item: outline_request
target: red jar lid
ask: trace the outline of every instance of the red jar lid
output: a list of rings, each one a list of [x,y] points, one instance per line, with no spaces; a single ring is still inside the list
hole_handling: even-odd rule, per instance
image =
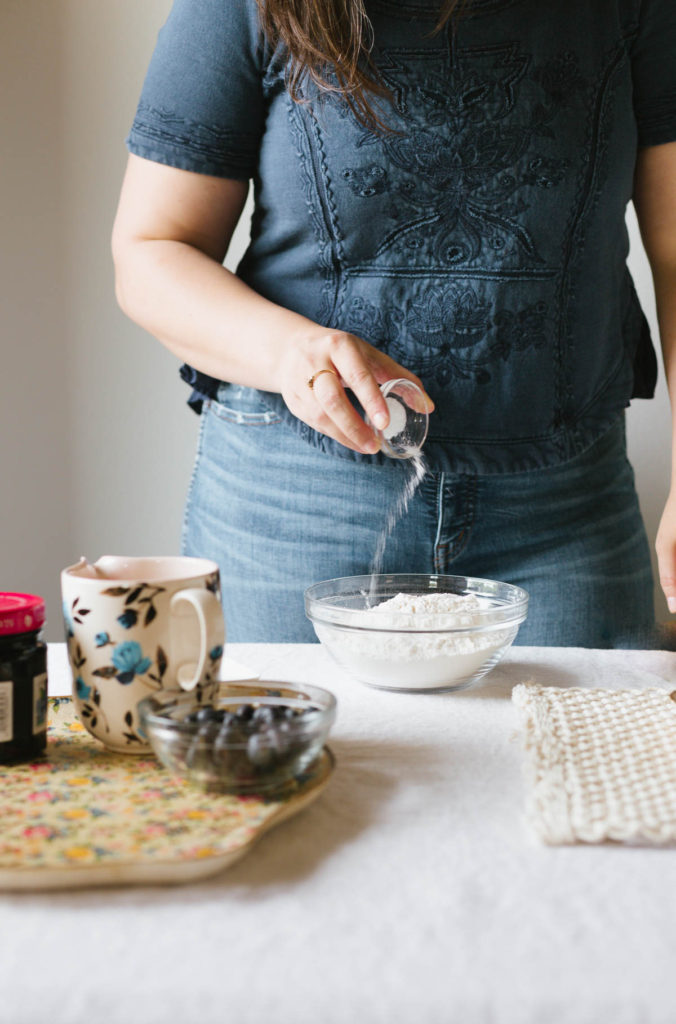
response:
[[[45,621],[45,603],[42,597],[28,594],[0,592],[0,637],[41,630]]]

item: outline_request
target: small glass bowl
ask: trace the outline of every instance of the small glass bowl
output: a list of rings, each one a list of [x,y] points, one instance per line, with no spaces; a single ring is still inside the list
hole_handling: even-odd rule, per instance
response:
[[[315,584],[305,591],[305,609],[318,638],[338,663],[353,677],[370,685],[384,689],[423,692],[460,690],[474,684],[496,665],[510,646],[527,614],[528,594],[521,588],[502,582],[462,576],[417,574],[377,574],[340,578]],[[476,607],[434,614],[389,613],[380,619],[375,607],[399,594],[424,597],[431,594],[472,595]]]
[[[426,404],[423,393],[417,385],[405,378],[390,380],[381,385],[380,389],[386,401],[390,416],[389,424],[385,429],[375,431],[381,442],[381,451],[390,458],[407,459],[420,455],[428,430],[428,414],[425,410]],[[366,421],[372,425],[367,416]]]
[[[281,788],[292,779],[307,773],[320,756],[336,715],[336,699],[330,692],[313,686],[293,687],[288,683],[267,682],[263,684],[223,684],[218,698],[210,706],[196,707],[192,694],[186,693],[164,705],[152,696],[139,704],[141,723],[155,754],[165,767],[204,791],[226,793],[262,793]]]

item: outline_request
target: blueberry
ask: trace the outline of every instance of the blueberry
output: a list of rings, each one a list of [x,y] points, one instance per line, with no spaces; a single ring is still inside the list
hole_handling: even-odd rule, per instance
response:
[[[211,706],[205,706],[196,711],[196,720],[199,724],[218,722],[221,718],[221,712],[217,709]]]
[[[252,717],[255,710],[253,704],[241,704],[234,713],[238,720],[244,722],[248,722]]]
[[[258,728],[272,725],[278,716],[278,707],[271,705],[262,705],[255,709],[251,719],[252,723],[255,723]]]
[[[234,714],[230,711],[223,711],[223,716],[221,720],[221,730],[226,730],[236,724],[236,719]]]
[[[250,762],[258,768],[266,768],[274,759],[274,738],[268,731],[256,733],[249,738],[247,746],[247,752]]]
[[[276,752],[281,756],[285,755],[288,751],[291,743],[291,724],[287,721],[282,721],[276,725],[274,732],[274,744]]]
[[[247,736],[246,723],[241,723],[233,716],[229,721],[224,721],[219,730],[218,735],[219,747],[229,746],[246,744]]]
[[[220,752],[229,745],[230,741],[229,737],[231,729],[223,729],[222,726],[214,738],[213,745],[214,753]]]

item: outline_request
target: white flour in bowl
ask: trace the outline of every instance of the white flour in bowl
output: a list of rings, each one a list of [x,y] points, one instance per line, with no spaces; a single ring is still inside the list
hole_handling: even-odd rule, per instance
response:
[[[342,665],[356,677],[377,686],[396,689],[417,689],[452,688],[464,685],[483,674],[494,665],[514,637],[517,627],[510,626],[484,633],[470,632],[481,624],[480,611],[490,606],[490,602],[472,594],[462,595],[435,593],[415,595],[401,593],[388,600],[352,615],[350,629],[315,623],[317,635]],[[469,632],[455,632],[464,628]],[[438,632],[448,629],[454,632]]]

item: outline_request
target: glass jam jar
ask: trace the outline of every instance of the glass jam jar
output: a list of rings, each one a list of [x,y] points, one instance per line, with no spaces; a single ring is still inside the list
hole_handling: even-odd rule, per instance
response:
[[[31,760],[43,753],[46,747],[47,723],[47,647],[40,634],[45,620],[45,605],[43,599],[35,595],[0,592],[0,763],[10,763]]]

